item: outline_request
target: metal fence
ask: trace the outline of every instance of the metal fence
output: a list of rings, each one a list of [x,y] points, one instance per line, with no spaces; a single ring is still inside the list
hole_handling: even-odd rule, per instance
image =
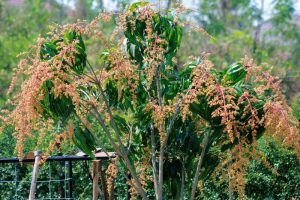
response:
[[[40,168],[36,185],[35,199],[80,199],[85,198],[91,199],[92,192],[92,188],[91,158],[87,156],[50,156]],[[34,158],[24,159],[20,163],[17,158],[0,158],[0,199],[15,199],[17,200],[28,199],[32,178],[32,165],[35,160]],[[103,154],[96,155],[96,160],[98,160],[105,165],[109,157]],[[85,197],[81,196],[83,194],[87,194]],[[110,155],[114,156],[116,155],[112,154]]]

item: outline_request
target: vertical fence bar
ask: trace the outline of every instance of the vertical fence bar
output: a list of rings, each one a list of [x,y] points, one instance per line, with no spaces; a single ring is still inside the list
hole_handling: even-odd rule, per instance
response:
[[[89,157],[85,156],[78,156],[69,155],[65,156],[50,156],[44,161],[49,162],[49,178],[48,182],[50,197],[51,198],[52,191],[51,182],[54,181],[59,181],[60,186],[57,191],[57,192],[62,198],[73,199],[73,189],[74,185],[73,180],[72,165],[74,161],[82,161],[93,160]],[[95,196],[98,199],[100,195],[103,200],[110,199],[109,196],[105,179],[105,172],[103,168],[100,169],[100,165],[104,164],[101,161],[110,159],[108,157],[100,155],[97,158],[95,165],[99,165],[94,167],[94,177],[90,177],[94,184],[95,183],[93,187]],[[31,178],[30,190],[29,193],[28,200],[34,200],[37,188],[38,179],[40,164],[42,157],[42,153],[39,151],[35,151],[34,154],[29,157],[22,159],[22,162],[28,164],[33,164],[33,168]],[[0,158],[0,164],[5,163],[15,163],[15,180],[13,180],[16,191],[15,191],[14,195],[17,200],[19,198],[18,191],[20,186],[19,181],[20,177],[19,170],[19,158]],[[60,176],[59,180],[53,180],[52,178],[51,161],[58,161],[64,169],[64,177]],[[101,179],[101,183],[102,187],[99,187],[99,175]],[[66,185],[63,185],[62,179],[65,179],[64,184]],[[112,153],[112,157],[115,157],[115,153]],[[63,167],[61,162],[65,163]],[[68,170],[66,165],[68,162]],[[47,182],[46,180],[41,182]],[[2,189],[2,184],[0,186]],[[14,199],[14,197],[10,198]]]
[[[33,171],[31,185],[30,189],[29,200],[34,200],[36,188],[37,180],[38,177],[39,163],[41,159],[41,152],[39,151],[35,151],[34,153],[35,159]]]
[[[73,180],[72,165],[72,161],[70,161],[72,160],[68,161],[68,182],[69,198],[72,199],[73,197]]]
[[[15,166],[15,199],[17,200],[18,198],[18,163],[16,163]]]
[[[53,197],[52,196],[51,183],[52,178],[51,171],[51,162],[49,162],[49,170],[48,168],[49,172],[49,180],[48,184],[49,190],[49,198]]]

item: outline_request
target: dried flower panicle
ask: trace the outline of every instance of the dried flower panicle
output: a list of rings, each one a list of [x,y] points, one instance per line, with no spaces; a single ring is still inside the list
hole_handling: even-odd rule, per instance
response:
[[[117,175],[118,170],[117,169],[115,162],[117,161],[114,160],[110,162],[107,169],[107,178],[108,176],[107,181],[107,189],[109,194],[112,194],[112,191],[114,186],[114,182]]]
[[[152,119],[154,123],[155,128],[157,129],[160,137],[160,142],[162,143],[165,141],[166,131],[165,123],[168,118],[169,118],[175,113],[176,107],[177,106],[173,105],[171,101],[168,102],[170,103],[169,105],[165,105],[162,107],[155,102],[150,102],[148,105],[145,109],[146,112],[152,112]]]
[[[22,84],[20,92],[12,100],[15,107],[6,117],[1,117],[6,124],[13,124],[15,129],[14,134],[17,140],[16,150],[20,159],[23,157],[24,141],[32,137],[32,132],[43,132],[40,139],[46,134],[44,130],[49,128],[49,124],[54,122],[44,117],[44,109],[41,103],[45,98],[46,95],[53,95],[54,99],[66,98],[71,100],[77,114],[80,115],[84,114],[83,107],[89,106],[83,98],[79,87],[90,85],[90,80],[87,76],[81,77],[77,75],[72,69],[78,61],[77,57],[81,52],[78,46],[82,45],[78,39],[66,40],[66,34],[74,33],[81,36],[89,36],[93,34],[94,30],[98,30],[98,24],[99,20],[109,21],[111,14],[107,15],[101,14],[89,24],[83,21],[79,21],[75,23],[62,26],[57,25],[53,27],[47,38],[38,38],[36,45],[31,46],[28,52],[21,55],[22,59],[20,62],[13,78],[8,93],[12,92],[17,82],[19,76],[24,75],[28,77]],[[52,150],[63,140],[70,137],[63,133],[61,133],[56,136],[48,149]],[[52,85],[46,92],[44,88],[47,81]],[[55,49],[51,48],[55,44]],[[78,63],[76,67],[81,67]]]
[[[230,151],[229,157],[220,159],[220,164],[215,170],[221,172],[224,167],[228,169],[228,176],[230,183],[230,190],[238,192],[239,197],[243,198],[245,183],[243,176],[244,170],[249,164],[251,159],[258,159],[259,154],[256,150],[256,137],[265,129],[266,134],[271,136],[281,142],[285,146],[294,150],[299,158],[300,136],[297,129],[298,123],[296,119],[291,115],[291,110],[287,104],[283,95],[280,91],[280,82],[278,78],[272,76],[270,71],[265,71],[261,66],[256,66],[253,60],[246,57],[241,62],[241,66],[245,72],[245,82],[253,86],[253,90],[241,88],[242,92],[231,86],[232,82],[227,80],[226,74],[221,77],[213,71],[213,64],[205,57],[193,70],[191,74],[192,82],[189,89],[183,94],[181,107],[181,111],[184,119],[193,115],[189,105],[197,103],[201,106],[206,104],[211,111],[209,118],[203,113],[199,113],[199,115],[204,115],[204,119],[211,118],[213,123],[216,123],[223,127],[223,132],[226,134],[227,140],[215,145],[227,145],[237,143]],[[265,160],[263,163],[272,170],[272,169]],[[207,102],[200,99],[206,98]],[[209,110],[202,110],[202,112],[206,112]],[[236,68],[240,65],[232,66]]]

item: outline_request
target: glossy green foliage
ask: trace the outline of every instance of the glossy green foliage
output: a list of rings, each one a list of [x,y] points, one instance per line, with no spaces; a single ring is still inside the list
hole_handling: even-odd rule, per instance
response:
[[[40,101],[40,106],[41,106],[43,110],[43,114],[46,118],[50,118],[55,120],[56,122],[60,121],[64,123],[68,120],[69,116],[73,113],[75,108],[73,104],[72,99],[63,95],[61,95],[57,97],[55,97],[52,90],[53,88],[53,84],[51,80],[48,80],[43,83],[43,87],[42,87],[44,94],[44,99]]]
[[[221,117],[216,117],[212,118],[212,113],[217,109],[219,109],[219,106],[209,106],[208,101],[210,100],[204,95],[200,95],[198,98],[198,102],[193,103],[189,106],[194,115],[200,115],[202,119],[205,119],[211,126],[209,131],[211,132],[209,143],[209,150],[205,157],[206,162],[204,162],[203,169],[201,175],[202,179],[207,179],[215,168],[219,163],[218,155],[227,151],[235,146],[238,142],[237,138],[232,142],[223,143],[227,140],[227,135],[223,134],[223,130],[226,126],[221,124]],[[245,81],[246,75],[246,71],[243,65],[239,63],[233,63],[222,71],[214,70],[210,71],[215,77],[219,85],[225,89],[234,89],[234,94],[230,94],[234,96],[233,102],[234,100],[236,104],[238,104],[238,100],[246,91],[255,96],[258,100],[258,102],[252,103],[252,107],[258,111],[257,115],[260,119],[263,115],[263,107],[266,102],[266,96],[262,95],[258,95],[254,90],[255,84],[250,81]],[[249,104],[246,100],[239,105],[239,112],[235,114],[238,121],[242,123],[247,122],[251,116],[251,112],[245,115],[244,108]],[[248,139],[249,143],[253,140],[250,127],[248,130],[243,130],[240,134]],[[265,127],[261,126],[257,128],[256,140],[257,139],[262,136]]]
[[[197,135],[197,123],[194,117],[188,117],[184,122],[180,115],[175,120],[168,142],[165,156],[164,173],[165,182],[169,189],[167,191],[165,195],[169,198],[179,197],[182,170],[185,170],[186,176],[186,180],[193,177],[196,159],[195,159],[201,150],[200,144],[205,134]],[[112,107],[125,114],[118,116],[117,121],[120,126],[124,127],[129,124],[136,128],[133,134],[133,145],[130,146],[129,156],[135,161],[143,154],[142,150],[144,146],[151,146],[150,139],[152,116],[156,114],[146,110],[149,100],[148,92],[155,96],[158,92],[156,84],[152,83],[148,91],[145,90],[145,85],[146,79],[143,75],[139,74],[138,87],[134,93],[139,98],[134,107],[132,96],[128,90],[122,90],[121,95],[115,80],[110,80],[105,86],[109,101]],[[153,18],[151,23],[154,34],[166,40],[164,59],[160,64],[160,75],[159,82],[164,105],[168,105],[168,101],[173,99],[179,94],[188,89],[192,81],[192,70],[203,61],[201,59],[197,59],[189,64],[179,71],[171,60],[175,55],[180,45],[181,39],[181,28],[175,24],[169,16],[163,16],[157,13]],[[227,140],[227,135],[222,132],[225,126],[221,124],[221,117],[216,117],[212,118],[212,113],[220,106],[209,106],[210,99],[204,95],[200,95],[197,102],[190,105],[190,109],[195,117],[204,119],[211,127],[205,131],[210,131],[209,149],[206,155],[201,175],[201,179],[207,179],[215,168],[220,163],[219,154],[226,152],[231,149],[238,143],[237,138],[232,142],[223,143]],[[225,89],[233,90],[234,101],[238,105],[238,99],[247,91],[257,97],[260,100],[252,106],[259,110],[258,116],[261,117],[263,113],[262,107],[265,103],[265,95],[257,96],[254,90],[254,83],[245,80],[246,76],[246,70],[241,63],[233,63],[223,70],[218,70],[212,69],[210,73],[216,78],[218,84]],[[144,58],[148,56],[144,50],[150,45],[152,41],[148,41],[146,34],[146,22],[136,19],[134,32],[131,30],[129,22],[128,27],[124,34],[127,40],[127,51],[133,61],[138,63],[141,69],[148,67],[147,63],[143,63]],[[247,106],[247,102],[239,103],[240,111],[237,115],[237,120],[241,122],[247,122],[252,114],[243,115],[243,110]],[[160,146],[160,140],[158,136],[158,131],[154,128],[155,142],[155,146]],[[251,143],[252,137],[249,130],[242,133]],[[262,133],[264,128],[260,127],[257,133],[258,138]],[[137,13],[133,12],[134,19],[137,17]],[[110,70],[109,63],[105,63],[109,66],[106,69]],[[166,67],[171,66],[171,70]]]
[[[300,104],[295,94],[299,89],[299,79],[298,75],[300,38],[297,11],[293,0],[273,0],[269,11],[269,2],[265,1],[264,12],[260,11],[260,3],[254,4],[250,1],[240,0],[229,1],[203,0],[198,4],[199,8],[193,5],[195,20],[216,40],[211,40],[198,34],[182,38],[181,51],[176,57],[180,63],[186,63],[185,55],[197,55],[199,51],[209,49],[214,63],[222,68],[239,59],[246,54],[251,56],[260,62],[267,62],[274,65],[275,73],[281,76],[281,72],[287,75],[282,84],[287,85],[285,94],[292,99],[292,106],[295,114],[300,121],[299,112]],[[60,1],[48,1],[28,0],[21,7],[5,6],[6,1],[0,0],[0,13],[1,17],[0,28],[0,74],[1,87],[0,94],[2,106],[6,97],[4,88],[8,88],[8,83],[12,72],[11,68],[17,65],[16,55],[20,52],[25,51],[38,35],[46,33],[49,21],[61,24],[75,19],[67,12],[62,12],[71,8]],[[278,151],[278,156],[274,156],[270,159],[271,163],[276,162],[283,175],[277,179],[275,175],[269,176],[270,172],[259,163],[255,162],[250,170],[247,190],[248,196],[254,199],[283,199],[293,197],[292,192],[286,192],[296,189],[299,184],[298,168],[299,164],[294,162],[294,158],[290,159],[284,152]],[[151,114],[144,112],[147,96],[141,83],[135,92],[139,99],[137,108],[133,107],[130,91],[124,91],[122,96],[118,100],[118,91],[115,83],[106,84],[106,92],[110,97],[109,105],[128,111],[128,115],[121,115],[115,116],[118,127],[128,134],[128,125],[138,125],[138,129],[134,133],[130,154],[135,154],[142,150],[144,145],[149,145]],[[203,139],[198,137],[193,132],[194,124],[181,123],[181,119],[177,119],[175,128],[170,139],[165,169],[166,183],[172,190],[169,194],[171,199],[173,193],[178,195],[180,182],[180,172],[182,165],[182,155],[187,154],[192,157],[196,151],[200,152],[199,143]],[[73,110],[71,99],[64,97],[59,97],[55,99],[51,89],[53,82],[44,83],[45,91],[49,92],[41,103],[45,115],[58,120],[69,119]],[[169,75],[163,77],[164,81],[163,89],[166,100],[173,99],[176,94],[189,86],[190,82],[190,71],[202,61],[198,60],[178,72],[175,64],[170,65],[176,70],[169,72],[162,72]],[[224,75],[225,71],[215,71],[218,81],[228,88],[232,84],[236,91],[237,95],[241,95],[246,87],[251,87],[241,81],[243,76]],[[98,11],[90,8],[97,6],[93,0],[77,1],[75,7],[77,18],[85,19],[92,18]],[[203,188],[211,190],[199,198],[203,199],[228,199],[228,185],[221,187],[217,183]],[[204,168],[209,170],[202,172],[203,176],[207,176],[217,163],[218,159],[217,155],[222,149],[212,147],[212,139]],[[136,45],[133,40],[127,42],[127,48],[134,61],[142,61],[141,53],[147,44],[140,40],[141,47]],[[13,154],[14,139],[2,135],[1,140],[2,146],[9,147],[1,149],[1,156],[8,156]],[[208,111],[209,107],[205,101],[199,97],[199,102],[204,102],[201,107],[197,104],[191,105],[191,109],[199,113],[203,113],[202,117],[208,121],[212,120]],[[50,59],[57,54],[57,42],[53,41],[44,45],[44,56],[48,52],[50,56],[45,56],[45,60]],[[193,159],[187,159],[185,167],[189,178],[194,169]],[[213,135],[214,139],[222,140],[221,133],[223,127],[215,127]],[[82,68],[82,58],[78,57],[77,62],[72,72],[79,73]],[[6,184],[2,184],[0,191],[2,198],[12,198],[13,194],[5,194]],[[118,199],[127,194],[122,183],[127,181],[122,180],[117,183],[122,190],[122,194],[118,193]],[[130,8],[131,12],[135,11],[148,3],[134,3]],[[266,148],[266,152],[274,153],[275,148]],[[259,33],[260,23],[261,18],[263,23],[262,30]],[[35,147],[35,142],[28,146],[29,150]],[[80,187],[74,190],[84,195]],[[88,185],[89,179],[85,182],[77,185]],[[77,174],[83,174],[80,166]],[[4,175],[13,170],[2,171]],[[97,59],[95,55],[90,55],[91,59]],[[190,145],[192,150],[192,154],[188,154]],[[253,33],[258,33],[258,40]],[[215,118],[215,125],[220,122]],[[73,178],[77,181],[83,177]],[[11,185],[12,192],[16,186]],[[134,117],[131,116],[131,111],[135,113]],[[267,18],[263,17],[268,11]],[[180,152],[177,157],[177,148]],[[111,30],[113,25],[109,24]],[[160,138],[155,138],[157,142]],[[45,187],[43,190],[48,191]]]
[[[84,129],[84,130],[80,127],[79,126],[75,128],[73,139],[74,144],[79,148],[85,153],[91,157],[91,158],[95,158],[95,156],[92,152],[96,150],[96,139],[94,135],[87,129]]]
[[[291,199],[300,197],[300,187],[299,183],[300,177],[300,164],[298,158],[291,152],[285,149],[269,138],[261,137],[258,141],[258,149],[262,151],[263,153],[262,159],[268,161],[272,169],[268,168],[260,161],[251,161],[250,166],[246,169],[245,178],[246,176],[245,189],[246,198],[250,200],[265,199]],[[210,176],[204,184],[201,194],[199,194],[198,199],[206,199],[210,200],[221,199],[229,199],[228,182],[225,180],[221,181],[218,173],[215,183]],[[238,200],[236,192],[232,195]],[[275,170],[278,174],[274,173]]]
[[[60,52],[61,50],[58,44],[62,42],[66,44],[65,45],[73,43],[75,41],[77,42],[75,48],[77,52],[69,56],[74,56],[74,63],[69,63],[63,60],[63,64],[67,65],[72,71],[79,75],[82,74],[86,66],[87,58],[85,51],[85,45],[82,38],[79,34],[74,31],[71,31],[64,34],[64,36],[60,39],[55,41],[43,43],[41,48],[40,55],[42,60],[50,60]],[[48,80],[43,83],[42,89],[45,97],[40,103],[43,110],[44,117],[49,117],[57,121],[67,122],[68,119],[71,114],[74,113],[74,106],[71,98],[64,95],[61,95],[55,98],[53,91],[52,92],[53,86],[53,82],[50,80]],[[62,70],[67,73],[67,68],[63,66]]]
[[[115,115],[115,119],[120,130],[126,134],[130,131],[127,127],[135,127],[132,136],[132,140],[131,145],[127,144],[129,158],[136,163],[144,153],[144,147],[151,147],[150,135],[153,122],[152,117],[153,113],[145,110],[149,102],[149,95],[145,89],[147,83],[147,79],[143,74],[139,74],[138,87],[134,92],[138,99],[134,106],[131,92],[125,88],[120,91],[115,81],[110,79],[105,85],[105,90],[111,106],[120,111],[121,115]],[[182,28],[176,23],[170,13],[166,15],[155,14],[151,21],[151,26],[154,37],[157,36],[165,41],[162,47],[166,50],[163,55],[163,59],[160,63],[161,67],[161,75],[160,82],[162,95],[164,98],[163,103],[167,104],[168,100],[172,100],[181,92],[188,88],[191,82],[190,75],[192,68],[196,66],[199,62],[198,60],[191,64],[187,70],[179,71],[176,65],[172,60],[175,56],[177,51],[180,46],[182,34]],[[196,156],[199,151],[200,141],[195,131],[195,123],[190,120],[184,122],[179,116],[175,122],[168,143],[165,156],[164,173],[165,182],[168,189],[165,196],[170,198],[179,197],[182,167],[186,168],[192,166]],[[155,41],[147,39],[146,22],[137,19],[137,14],[136,10],[142,6],[138,3],[129,8],[134,13],[126,18],[129,20],[134,19],[134,30],[131,30],[131,26],[128,22],[128,28],[124,33],[127,40],[126,48],[132,62],[136,63],[141,71],[151,66],[142,62],[149,56],[144,50]],[[106,70],[110,70],[110,64],[105,59],[109,52],[102,53],[102,61],[106,66]],[[154,128],[155,146],[158,148],[160,144],[159,134]],[[151,96],[156,94],[157,90],[154,80],[150,87]],[[187,170],[190,177],[192,171]]]
[[[271,139],[262,138],[259,142],[259,147],[264,154],[264,158],[269,162],[271,166],[278,174],[276,174],[269,169],[261,162],[257,161],[253,161],[249,167],[247,171],[246,177],[247,179],[245,191],[247,196],[251,199],[291,199],[295,198],[296,199],[300,197],[300,186],[299,182],[300,178],[300,163],[298,158],[290,151],[284,148],[277,143]]]
[[[130,55],[132,59],[136,61],[142,66],[142,62],[144,58],[144,52],[146,48],[154,42],[154,39],[148,39],[147,36],[146,26],[146,22],[138,19],[137,18],[138,13],[135,11],[140,7],[145,5],[137,2],[131,6],[130,10],[133,12],[132,15],[127,17],[128,22],[127,26],[128,26],[124,33],[127,40],[127,48]],[[159,37],[165,41],[163,47],[165,50],[164,57],[166,58],[165,65],[169,65],[172,63],[172,59],[176,54],[181,42],[182,34],[182,29],[179,25],[174,22],[174,18],[171,14],[163,16],[159,14],[155,14],[152,18],[151,25],[152,30],[154,35]],[[132,20],[134,20],[134,29],[130,22]]]
[[[78,51],[73,55],[68,55],[74,57],[74,61],[73,63],[69,63],[65,61],[63,61],[64,64],[69,66],[71,70],[75,72],[77,74],[82,74],[86,66],[87,58],[87,56],[85,50],[85,45],[83,41],[82,36],[74,31],[72,31],[65,33],[65,34],[61,39],[54,41],[44,43],[42,46],[40,54],[41,54],[41,59],[48,60],[49,60],[58,54],[60,51],[59,43],[63,42],[65,45],[70,44],[74,42],[77,42],[75,46],[76,51]],[[63,68],[64,72],[65,71],[67,69]]]
[[[224,81],[230,85],[234,85],[241,81],[245,78],[246,74],[246,70],[244,68],[241,63],[233,63],[233,64],[229,66],[224,70],[224,74],[222,78]]]
[[[176,70],[168,70],[165,68],[169,67],[176,68],[171,59],[175,56],[181,42],[182,34],[182,28],[174,22],[173,16],[171,14],[165,15],[155,14],[152,19],[151,23],[151,27],[153,30],[153,35],[157,36],[165,41],[163,48],[166,50],[164,54],[164,59],[161,64],[162,68],[161,73],[165,75],[162,79],[162,92],[165,97],[166,95],[166,101],[175,97],[177,93],[187,87],[187,84],[183,84],[185,80],[181,77],[182,75]],[[134,13],[126,18],[134,21],[134,30],[131,29],[131,25],[128,21],[128,28],[123,32],[127,40],[126,46],[128,54],[130,55],[131,60],[136,62],[141,69],[149,67],[148,65],[143,63],[144,58],[148,56],[144,52],[146,48],[154,42],[153,39],[147,39],[146,22],[137,19],[137,9],[148,4],[136,3],[129,8]],[[134,110],[133,106],[132,97],[128,89],[122,87],[122,95],[118,96],[117,84],[112,80],[106,83],[105,88],[110,100],[109,102],[112,106],[120,108],[124,110],[130,109],[132,111]],[[148,96],[144,89],[146,80],[147,79],[140,74],[138,87],[135,92],[139,99],[137,102],[138,109],[142,110],[146,104]],[[105,60],[109,52],[103,52],[101,56],[101,62],[106,64],[106,70],[110,70],[110,64]],[[124,84],[128,81],[124,80]]]
[[[246,71],[244,67],[239,63],[233,63],[224,70],[219,71],[213,69],[211,72],[215,77],[219,85],[225,89],[234,89],[234,95],[236,103],[238,99],[242,96],[245,91],[255,95],[254,86],[251,82],[245,81]],[[202,118],[206,120],[214,127],[219,127],[221,121],[220,117],[215,118],[211,118],[212,113],[219,107],[217,106],[209,106],[208,103],[209,99],[203,95],[198,96],[198,102],[191,104],[191,109],[195,114],[199,114]],[[261,101],[254,105],[254,107],[260,110],[265,102],[264,96],[257,96]],[[239,117],[242,116],[243,108],[247,105],[247,101],[241,104]],[[249,116],[246,116],[245,119],[239,119],[242,121],[247,120]]]
[[[73,72],[77,75],[81,75],[83,72],[87,64],[87,56],[85,52],[85,45],[81,35],[74,31],[71,31],[64,34],[64,35],[61,39],[49,42],[44,43],[41,48],[40,55],[41,59],[46,61],[54,58],[62,50],[60,47],[60,43],[64,43],[64,45],[70,45],[75,42],[76,42],[75,46],[76,52],[71,55],[67,55],[74,57],[72,64],[66,61],[62,61],[63,65],[61,70],[68,74]],[[48,80],[43,83],[42,90],[43,95],[44,93],[44,99],[40,101],[40,105],[43,110],[44,117],[53,119],[57,123],[62,122],[62,125],[66,125],[66,124],[73,114],[75,114],[75,107],[71,98],[62,94],[56,97],[55,96],[53,90],[54,86],[52,80]],[[85,129],[84,131],[80,126],[76,126],[74,132],[73,141],[76,146],[84,152],[91,157],[95,157],[92,151],[96,150],[96,142],[95,138],[89,130]],[[72,72],[66,70],[68,69],[72,70]],[[65,79],[61,81],[67,82]],[[76,118],[76,114],[72,117]]]

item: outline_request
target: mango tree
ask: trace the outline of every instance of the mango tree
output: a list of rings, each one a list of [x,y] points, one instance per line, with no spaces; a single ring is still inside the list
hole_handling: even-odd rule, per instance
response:
[[[48,155],[53,149],[58,148],[66,141],[72,141],[84,152],[93,157],[93,152],[99,145],[105,151],[112,149],[118,154],[118,159],[114,161],[132,189],[132,195],[138,195],[144,199],[195,199],[198,186],[209,177],[213,176],[217,173],[229,180],[229,189],[232,195],[244,196],[243,171],[251,159],[261,159],[261,153],[256,148],[256,140],[264,134],[272,136],[287,148],[292,148],[300,158],[300,136],[297,131],[297,124],[280,90],[280,80],[272,76],[265,66],[256,66],[253,60],[246,57],[222,70],[217,70],[206,54],[202,54],[183,65],[176,63],[176,53],[180,46],[185,24],[179,18],[180,10],[167,11],[164,14],[153,9],[150,4],[143,2],[133,4],[115,19],[117,24],[115,31],[108,38],[101,30],[100,21],[104,23],[112,19],[112,15],[102,13],[90,23],[80,21],[76,23],[57,27],[45,38],[39,38],[37,43],[22,59],[16,74],[24,74],[28,77],[23,83],[13,102],[15,106],[3,120],[14,125],[19,157],[22,158],[24,140],[38,134],[47,134],[55,130],[54,140],[50,144]],[[97,63],[91,64],[85,40],[100,41],[106,51],[98,52]],[[108,140],[109,147],[100,140],[104,136]]]

